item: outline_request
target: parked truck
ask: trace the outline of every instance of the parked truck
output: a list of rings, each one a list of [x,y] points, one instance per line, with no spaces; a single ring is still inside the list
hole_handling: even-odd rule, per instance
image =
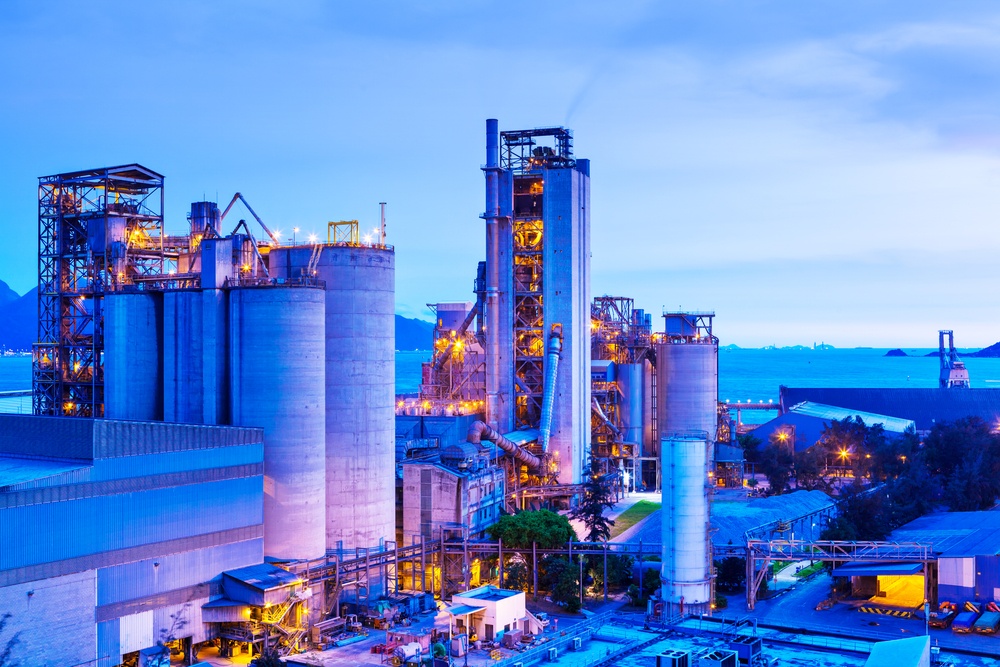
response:
[[[985,611],[974,624],[973,629],[976,633],[987,634],[996,634],[1000,626],[1000,612]]]
[[[930,612],[928,616],[928,625],[933,628],[946,629],[952,624],[958,613],[954,605],[950,605],[944,602],[938,610]]]
[[[971,633],[973,630],[973,626],[978,619],[980,614],[978,612],[970,611],[961,611],[954,619],[951,626],[952,631],[958,633]]]

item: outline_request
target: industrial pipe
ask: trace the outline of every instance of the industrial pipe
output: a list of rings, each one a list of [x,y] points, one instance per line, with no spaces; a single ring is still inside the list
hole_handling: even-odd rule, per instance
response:
[[[592,409],[598,417],[614,434],[617,438],[621,436],[621,432],[610,420],[606,415],[598,402],[597,397],[592,397]]]
[[[552,324],[547,349],[542,407],[539,427],[540,431],[540,442],[543,453],[548,451],[548,444],[550,436],[555,393],[555,388],[559,362],[562,349],[562,324]]]
[[[487,274],[485,313],[486,327],[486,417],[489,423],[495,427],[499,425],[500,399],[500,354],[499,343],[500,325],[499,298],[499,269],[500,255],[499,224],[499,138],[498,121],[494,119],[487,119],[487,127],[486,166],[484,170],[486,181],[486,197],[484,218],[486,222],[486,252]]]
[[[479,445],[483,439],[491,442],[516,460],[524,464],[530,469],[537,469],[542,468],[543,460],[506,438],[483,421],[477,420],[470,425],[467,435],[467,442]]]

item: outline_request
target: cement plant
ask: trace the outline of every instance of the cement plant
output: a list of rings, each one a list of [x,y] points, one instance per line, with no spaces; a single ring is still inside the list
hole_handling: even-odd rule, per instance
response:
[[[752,460],[742,439],[753,429],[761,443],[784,444],[789,461],[821,439],[833,422],[876,424],[890,443],[927,435],[939,423],[975,414],[994,423],[1000,403],[989,390],[972,389],[949,330],[940,332],[941,387],[923,390],[782,388],[779,405],[719,401],[719,332],[714,311],[649,310],[591,284],[591,161],[575,155],[573,133],[562,126],[502,131],[497,120],[485,121],[484,259],[468,277],[468,302],[435,302],[432,357],[422,365],[419,392],[395,394],[395,253],[386,232],[386,203],[375,226],[347,220],[328,222],[325,236],[285,240],[274,230],[288,223],[251,207],[254,193],[191,203],[183,234],[167,233],[163,175],[139,163],[43,176],[38,183],[38,337],[32,353],[31,414],[0,414],[0,664],[160,667],[173,664],[402,665],[529,667],[534,664],[651,666],[993,664],[1000,647],[1000,525],[993,511],[922,515],[882,540],[820,538],[847,509],[884,488],[864,464],[872,455],[847,446],[818,466],[824,490],[807,485],[798,457],[794,492],[768,476],[774,494],[762,494],[764,462]],[[540,521],[573,520],[569,538],[507,522],[531,515]],[[727,591],[720,568],[735,565],[738,587]],[[744,413],[774,412],[766,424],[744,424]],[[594,505],[622,530],[603,534]],[[642,503],[659,511],[627,523]],[[844,490],[864,478],[872,483],[854,496]]]

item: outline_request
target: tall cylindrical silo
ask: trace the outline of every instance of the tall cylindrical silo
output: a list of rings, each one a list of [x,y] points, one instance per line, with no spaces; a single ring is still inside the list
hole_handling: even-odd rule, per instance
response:
[[[203,412],[204,386],[202,381],[203,363],[202,335],[203,315],[201,290],[173,290],[164,293],[164,420],[170,422],[205,424]]]
[[[626,442],[636,443],[641,453],[643,441],[645,412],[644,408],[645,388],[644,367],[642,363],[633,364],[619,364],[616,368],[617,383],[622,395],[620,415],[623,426],[622,438]]]
[[[390,248],[374,246],[322,245],[313,277],[326,284],[326,453],[327,549],[332,551],[362,547],[375,547],[395,538],[394,384],[395,380],[394,251]],[[269,271],[276,279],[301,277],[309,265],[314,246],[276,248],[269,253]]]
[[[662,505],[662,598],[672,606],[671,612],[690,613],[708,612],[711,602],[711,583],[709,541],[708,476],[708,461],[711,444],[703,433],[681,433],[663,437],[661,449],[663,470]]]
[[[691,431],[706,432],[710,442],[714,443],[717,430],[718,378],[718,344],[706,338],[707,342],[693,343],[661,343],[656,346],[657,370],[657,420],[660,439],[674,433]]]
[[[325,418],[324,315],[325,309],[324,294],[320,289],[297,287],[256,287],[232,289],[230,296],[230,388],[232,425],[264,428],[264,555],[282,559],[305,559],[321,557],[325,552],[324,430]]]
[[[103,300],[105,345],[104,353],[105,417],[111,419],[152,421],[163,419],[162,360],[162,295],[154,292],[118,292],[107,294]]]

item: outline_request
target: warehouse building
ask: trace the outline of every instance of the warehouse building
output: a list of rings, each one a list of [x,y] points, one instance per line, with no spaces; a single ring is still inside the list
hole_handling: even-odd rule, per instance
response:
[[[26,664],[46,664],[55,656],[61,664],[82,664],[109,667],[123,663],[129,654],[149,653],[164,641],[189,654],[192,646],[213,636],[202,620],[202,606],[220,595],[221,572],[259,563],[263,557],[263,430],[249,428],[0,415],[0,601],[0,611],[11,613],[3,641],[20,632],[16,655]]]

